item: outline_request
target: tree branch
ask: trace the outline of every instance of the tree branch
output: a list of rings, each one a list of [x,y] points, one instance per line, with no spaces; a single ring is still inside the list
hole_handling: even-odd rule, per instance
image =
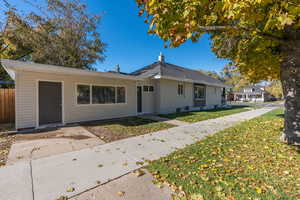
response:
[[[212,31],[220,31],[237,30],[242,30],[251,32],[250,31],[252,30],[242,27],[235,26],[231,26],[227,25],[229,26],[198,26],[201,30],[209,32]],[[279,41],[284,41],[284,39],[280,37],[267,33],[263,32],[258,32],[259,35],[268,39]]]

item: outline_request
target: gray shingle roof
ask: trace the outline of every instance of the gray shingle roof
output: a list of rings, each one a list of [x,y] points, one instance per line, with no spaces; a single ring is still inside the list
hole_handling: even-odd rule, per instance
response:
[[[150,78],[158,75],[159,76],[166,79],[171,78],[179,79],[183,81],[188,80],[195,83],[200,83],[208,85],[224,87],[230,87],[219,80],[211,77],[199,71],[188,69],[183,67],[168,63],[158,62],[156,62],[152,64],[138,70],[130,74],[133,75],[138,76],[144,78]]]

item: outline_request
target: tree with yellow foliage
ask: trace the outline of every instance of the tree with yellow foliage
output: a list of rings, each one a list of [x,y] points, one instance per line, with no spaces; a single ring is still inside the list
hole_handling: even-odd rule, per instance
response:
[[[279,99],[282,99],[283,95],[282,86],[280,81],[278,80],[274,80],[276,81],[272,81],[267,87],[266,85],[266,91],[268,92],[275,97]]]
[[[165,41],[166,46],[177,47],[188,40],[195,42],[205,33],[209,33],[211,36],[213,50],[219,57],[231,59],[242,74],[250,78],[255,82],[262,80],[269,80],[280,79],[282,83],[284,95],[286,100],[285,108],[285,118],[284,133],[282,139],[290,144],[300,144],[300,0],[185,0],[137,0],[140,10],[140,15],[146,12],[147,18],[146,22],[150,23],[149,33],[156,34]]]

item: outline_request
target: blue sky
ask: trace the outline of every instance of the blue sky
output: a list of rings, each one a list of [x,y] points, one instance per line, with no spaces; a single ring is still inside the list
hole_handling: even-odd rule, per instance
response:
[[[144,24],[144,18],[138,16],[138,10],[134,0],[121,0],[117,1],[105,0],[81,0],[88,5],[89,12],[96,13],[102,13],[103,16],[101,25],[99,26],[99,30],[102,40],[107,43],[106,60],[102,63],[97,63],[96,67],[101,71],[109,70],[113,69],[116,64],[120,64],[121,70],[124,72],[131,72],[137,69],[152,63],[156,61],[159,54],[161,51],[165,56],[167,62],[194,69],[202,69],[214,71],[218,71],[222,69],[225,64],[229,62],[228,60],[220,59],[217,58],[210,48],[210,42],[207,35],[205,35],[196,43],[188,42],[177,48],[163,48],[163,42],[156,36],[147,34],[148,24]],[[24,10],[32,9],[32,8],[20,0],[7,0],[11,3]],[[41,2],[43,0],[34,0],[37,2]]]

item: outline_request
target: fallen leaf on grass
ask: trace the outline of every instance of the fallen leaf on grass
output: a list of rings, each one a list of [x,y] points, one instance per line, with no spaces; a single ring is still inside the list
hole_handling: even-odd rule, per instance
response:
[[[203,196],[200,194],[192,194],[191,196],[191,200],[204,200]]]
[[[256,190],[257,193],[260,194],[263,192],[261,188],[257,187]]]

